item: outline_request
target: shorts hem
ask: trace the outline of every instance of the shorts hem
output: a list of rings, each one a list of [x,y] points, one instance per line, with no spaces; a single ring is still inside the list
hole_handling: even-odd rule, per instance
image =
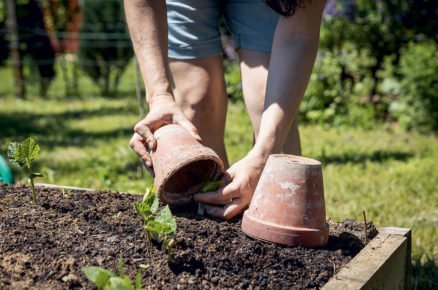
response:
[[[209,48],[211,49],[190,48],[192,47],[182,48],[168,47],[168,57],[174,59],[194,59],[198,58],[214,56],[223,54],[223,52],[222,48],[220,49],[215,49]]]

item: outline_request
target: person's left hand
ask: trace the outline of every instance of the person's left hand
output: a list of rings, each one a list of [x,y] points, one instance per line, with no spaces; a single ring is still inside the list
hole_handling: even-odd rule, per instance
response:
[[[262,158],[250,153],[248,155],[231,166],[226,172],[224,177],[226,185],[216,191],[212,192],[201,193],[194,195],[194,199],[199,202],[204,203],[206,212],[211,215],[222,219],[229,220],[247,208],[251,200],[257,184],[266,161]]]

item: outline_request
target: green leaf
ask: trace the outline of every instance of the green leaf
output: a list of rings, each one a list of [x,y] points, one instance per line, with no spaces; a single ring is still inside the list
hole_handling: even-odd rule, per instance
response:
[[[175,233],[176,229],[176,220],[174,216],[172,214],[168,205],[165,206],[165,207],[160,210],[155,219],[155,221],[166,225],[165,233],[170,234],[171,234]]]
[[[123,256],[121,253],[119,258],[118,265],[119,276],[123,278],[125,277],[124,268]]]
[[[141,215],[145,218],[147,218],[157,211],[159,205],[159,201],[154,191],[154,190],[155,189],[150,187],[146,192],[143,197],[143,198],[142,202],[135,202],[134,204],[134,208],[137,214]]]
[[[160,238],[160,237],[166,230],[167,225],[164,224],[156,221],[155,220],[151,220],[147,222],[147,223],[144,227],[155,239]]]
[[[111,277],[109,280],[109,284],[106,288],[105,286],[105,290],[133,290],[134,288],[131,280],[127,277],[122,278],[120,277]]]
[[[19,162],[26,160],[29,162],[34,160],[38,155],[40,150],[40,147],[35,141],[32,137],[29,137],[18,146],[15,155],[16,160]]]
[[[142,282],[142,272],[143,271],[139,270],[136,275],[135,278],[135,290],[141,290]]]
[[[20,145],[20,143],[16,142],[11,142],[8,147],[7,154],[8,157],[10,162],[15,165],[19,167],[21,167],[26,163],[24,162],[20,162],[15,158],[17,149]]]
[[[221,180],[217,181],[209,181],[205,182],[201,190],[201,192],[209,192],[214,191],[218,189],[224,185],[224,182]]]
[[[40,173],[31,173],[31,177],[33,178],[38,177],[45,177]]]
[[[116,275],[114,273],[101,267],[91,266],[87,267],[83,267],[82,270],[85,275],[89,280],[95,284],[98,289],[103,289],[108,282],[110,278],[110,277],[114,277]]]

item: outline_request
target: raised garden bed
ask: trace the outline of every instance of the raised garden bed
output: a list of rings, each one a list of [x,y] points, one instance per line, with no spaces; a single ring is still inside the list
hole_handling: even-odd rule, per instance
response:
[[[365,242],[363,224],[348,220],[340,223],[330,222],[330,236],[328,245],[322,249],[286,248],[254,240],[242,233],[240,219],[230,222],[225,222],[198,216],[195,209],[172,210],[177,217],[178,229],[176,235],[177,244],[174,249],[174,257],[170,260],[158,243],[148,244],[141,220],[134,212],[132,202],[141,200],[141,196],[102,191],[92,191],[52,188],[38,188],[39,205],[30,205],[29,188],[23,185],[11,186],[0,184],[0,289],[48,289],[89,288],[93,287],[81,271],[81,267],[95,265],[116,271],[119,254],[123,255],[126,273],[133,278],[140,264],[146,265],[147,269],[143,271],[143,286],[162,289],[183,288],[261,288],[320,288],[337,272],[344,266],[363,249]],[[368,222],[368,240],[378,233],[372,224]]]

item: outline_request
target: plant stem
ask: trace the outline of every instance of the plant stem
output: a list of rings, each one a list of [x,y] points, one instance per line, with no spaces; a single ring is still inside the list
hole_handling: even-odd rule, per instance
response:
[[[34,182],[33,178],[30,177],[29,180],[31,185],[32,193],[32,203],[35,204],[36,204],[37,200],[36,195]]]
[[[363,210],[364,227],[365,240],[365,244],[369,243],[368,242],[367,231],[367,223],[365,210]]]
[[[28,182],[30,183],[32,192],[32,204],[36,204],[37,201],[35,188],[33,175],[31,167],[30,162],[29,160],[26,160],[27,171],[28,177]]]

